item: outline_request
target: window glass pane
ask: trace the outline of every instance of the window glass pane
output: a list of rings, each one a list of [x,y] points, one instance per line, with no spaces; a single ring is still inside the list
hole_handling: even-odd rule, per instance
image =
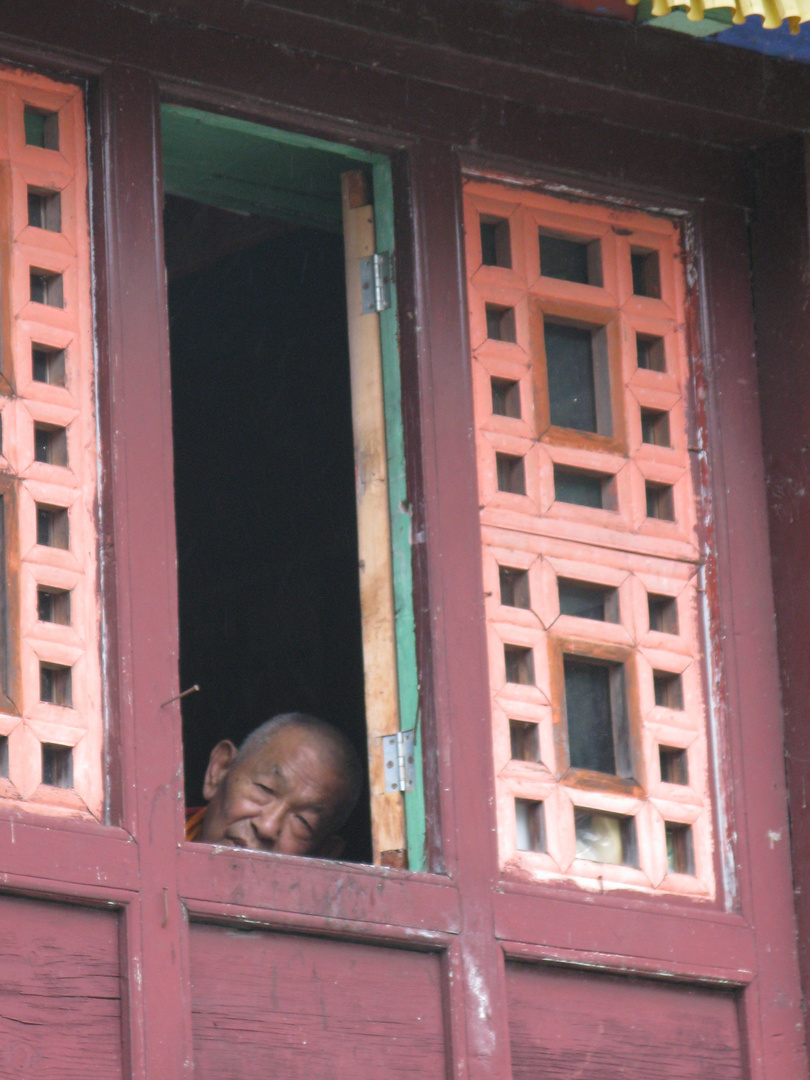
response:
[[[603,490],[605,482],[603,478],[578,471],[555,467],[553,472],[554,480],[555,497],[558,501],[583,506],[599,509],[603,509]]]
[[[515,799],[516,827],[516,845],[519,850],[539,852],[546,852],[544,815],[542,803],[523,799]]]
[[[541,275],[548,277],[577,283],[601,286],[602,282],[601,253],[600,241],[584,241],[574,240],[541,231],[539,236]]]
[[[583,328],[556,323],[546,320],[544,329],[548,378],[551,423],[557,426],[593,432],[597,430],[596,408],[591,331]]]
[[[610,679],[610,669],[604,665],[566,657],[564,661],[565,701],[570,763],[572,767],[592,770],[609,774],[616,774]]]

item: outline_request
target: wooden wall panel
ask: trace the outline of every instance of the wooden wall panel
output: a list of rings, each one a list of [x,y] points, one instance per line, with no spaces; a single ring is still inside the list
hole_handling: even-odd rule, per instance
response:
[[[512,963],[507,966],[507,990],[514,1080],[542,1077],[546,1080],[603,1080],[608,1077],[624,1080],[742,1080],[743,1070],[736,999],[733,993],[650,980]]]
[[[251,1080],[255,1077],[301,1080],[318,1077],[340,1080],[376,1076],[395,1078],[417,1075],[423,1080],[446,1077],[439,957],[435,955],[299,936],[198,925],[193,925],[190,933],[195,1080]]]
[[[122,1077],[120,974],[117,917],[107,912],[7,896],[0,898],[0,1076],[42,1080],[76,1080],[117,1080]]]

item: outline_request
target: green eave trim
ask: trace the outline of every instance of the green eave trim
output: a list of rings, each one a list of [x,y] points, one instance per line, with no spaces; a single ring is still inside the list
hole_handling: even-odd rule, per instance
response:
[[[379,315],[383,362],[383,385],[387,451],[389,507],[391,530],[400,726],[402,730],[415,729],[415,787],[404,796],[409,869],[418,870],[424,869],[425,847],[425,817],[422,760],[421,727],[419,723],[419,689],[416,654],[411,541],[411,515],[407,491],[398,338],[396,281],[391,284],[391,306]],[[394,206],[390,162],[382,157],[373,166],[373,177],[377,250],[394,252]]]
[[[340,174],[359,162],[371,164],[380,156],[353,147],[334,144],[228,117],[180,106],[166,105],[161,107],[164,191],[237,212],[272,216],[282,220],[341,233],[342,229]]]
[[[714,35],[732,26],[733,13],[732,8],[708,9],[701,20],[693,21],[688,18],[685,10],[673,10],[667,15],[656,17],[652,15],[652,0],[640,0],[637,10],[637,22],[644,23],[653,28],[666,29],[700,38]]]

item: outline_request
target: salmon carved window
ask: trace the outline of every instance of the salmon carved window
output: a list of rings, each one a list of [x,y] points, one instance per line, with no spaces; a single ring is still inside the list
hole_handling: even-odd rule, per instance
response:
[[[0,372],[0,484],[4,591],[0,608],[0,798],[34,811],[100,816],[102,801],[101,750],[102,729],[95,511],[97,486],[84,112],[80,89],[19,72],[0,72],[0,280],[2,368]]]
[[[685,289],[677,226],[665,220],[470,180],[466,186],[465,216],[475,408],[500,857],[505,868],[541,881],[567,876],[586,887],[651,889],[703,896],[714,896],[706,711],[699,611],[701,560],[687,433],[689,367],[683,329]]]

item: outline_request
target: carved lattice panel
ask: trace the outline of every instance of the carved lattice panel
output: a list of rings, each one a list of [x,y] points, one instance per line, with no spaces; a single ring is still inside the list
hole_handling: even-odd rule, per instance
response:
[[[677,227],[667,220],[478,182],[467,183],[465,211],[470,317],[501,864],[538,879],[571,875],[585,886],[650,888],[707,896],[714,894],[704,678],[699,612],[701,565],[685,406],[690,371],[684,339],[684,281]]]
[[[2,378],[0,385],[3,454],[0,459],[6,588],[0,728],[4,751],[0,795],[35,811],[100,815],[103,791],[101,768],[102,734],[96,513],[97,475],[84,110],[80,89],[19,72],[0,72],[0,198],[3,204],[2,267]]]

